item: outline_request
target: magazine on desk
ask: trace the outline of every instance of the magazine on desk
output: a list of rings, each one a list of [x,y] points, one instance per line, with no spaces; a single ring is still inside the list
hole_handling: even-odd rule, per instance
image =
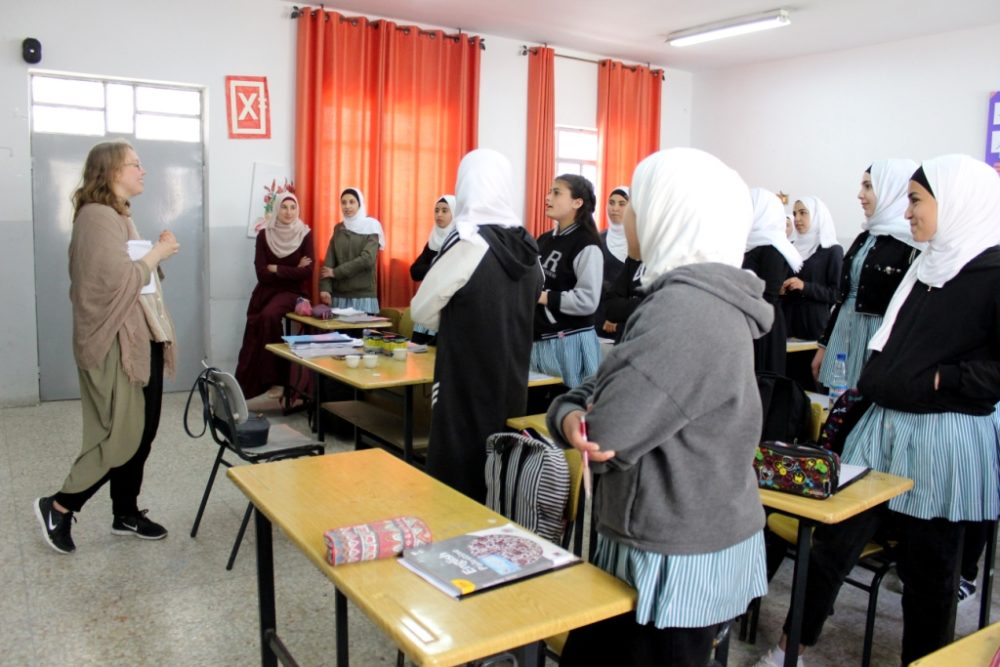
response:
[[[405,550],[398,562],[452,597],[459,598],[581,562],[580,558],[550,542],[511,523],[470,533],[434,543],[428,546]]]

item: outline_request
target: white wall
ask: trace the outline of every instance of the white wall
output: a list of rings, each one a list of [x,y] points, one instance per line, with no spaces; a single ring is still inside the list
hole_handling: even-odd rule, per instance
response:
[[[0,406],[32,404],[38,400],[31,192],[28,77],[29,67],[20,59],[20,42],[29,35],[42,41],[43,58],[38,68],[62,72],[201,85],[208,91],[207,195],[209,315],[207,326],[209,359],[223,368],[234,368],[245,321],[245,308],[255,281],[252,269],[253,242],[245,234],[253,162],[292,165],[295,64],[295,23],[289,19],[290,4],[268,0],[178,0],[155,4],[117,0],[94,0],[88,3],[52,0],[34,3],[18,3],[17,11],[8,11],[0,28],[0,91],[0,202],[0,246],[5,250],[0,275]],[[525,158],[527,59],[519,54],[522,41],[483,35],[487,40],[481,70],[479,145],[505,152],[514,166],[518,210],[522,207]],[[272,138],[268,140],[229,140],[226,128],[224,80],[225,75],[266,75],[271,97]],[[663,99],[663,136],[670,145],[686,145],[690,139],[691,77],[688,73],[669,71]],[[557,97],[557,113],[596,114],[596,68],[593,78],[574,72],[580,83]]]
[[[945,153],[964,152],[983,160],[988,94],[1000,87],[1000,24],[833,53],[697,74],[694,84],[693,145],[711,151],[740,172],[750,185],[788,192],[792,197],[813,194],[824,200],[831,210],[842,242],[849,242],[859,231],[863,217],[856,199],[862,172],[873,160],[889,157],[907,157],[919,160]]]

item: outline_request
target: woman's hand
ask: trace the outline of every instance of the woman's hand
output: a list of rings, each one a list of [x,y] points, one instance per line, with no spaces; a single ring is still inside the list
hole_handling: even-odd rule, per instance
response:
[[[610,321],[605,321],[602,326],[602,330],[606,333],[614,333],[617,331],[618,325]]]
[[[818,382],[818,378],[820,370],[825,354],[825,348],[819,347],[817,350],[811,363],[811,369],[813,378]]]
[[[321,268],[320,275],[321,278],[334,278],[334,273],[332,268],[325,266]]]
[[[582,453],[588,453],[589,460],[595,462],[603,462],[609,460],[615,456],[614,450],[601,451],[599,443],[588,440],[581,434],[580,421],[585,412],[581,410],[573,410],[564,417],[561,426],[564,440],[569,444]]]
[[[938,392],[940,385],[940,371],[935,371],[934,380],[934,390]]]
[[[277,272],[277,265],[275,264],[269,264],[266,266],[266,270],[271,273],[276,274]]]
[[[179,252],[179,244],[174,234],[168,230],[164,230],[160,235],[158,240],[154,247],[141,259],[151,271],[155,270],[160,263]]]
[[[298,263],[298,268],[304,268],[310,266],[312,262],[311,258],[307,256],[303,256]]]
[[[548,290],[544,290],[540,295],[537,303],[544,306],[548,306]]]
[[[780,289],[780,294],[784,294],[789,291],[797,290],[800,291],[804,289],[804,283],[799,277],[792,277],[785,280]]]
[[[327,292],[320,292],[319,297],[321,303],[329,306],[332,302],[331,294]]]

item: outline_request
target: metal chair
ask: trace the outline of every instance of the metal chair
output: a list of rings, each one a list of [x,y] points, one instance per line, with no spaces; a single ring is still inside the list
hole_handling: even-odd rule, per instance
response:
[[[270,426],[267,443],[261,446],[248,447],[239,437],[240,425],[246,423],[249,414],[242,391],[232,375],[215,368],[207,368],[198,377],[188,399],[184,415],[184,427],[189,437],[198,438],[209,430],[218,449],[191,532],[191,537],[195,538],[220,465],[231,468],[233,464],[223,457],[228,452],[247,463],[253,464],[323,454],[325,446],[302,435],[287,425],[279,424]],[[196,389],[201,396],[203,410],[203,431],[197,435],[188,427],[188,411]],[[232,569],[252,513],[253,505],[249,502],[225,569]]]

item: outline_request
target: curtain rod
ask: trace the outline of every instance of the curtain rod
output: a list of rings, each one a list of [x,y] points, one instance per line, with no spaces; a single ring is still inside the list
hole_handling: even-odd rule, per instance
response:
[[[416,26],[397,25],[395,25],[396,30],[409,34],[412,30],[416,30],[418,34],[434,37],[440,32],[443,38],[452,40],[457,42],[461,40],[463,36],[472,36],[465,32],[460,27],[457,34],[446,34],[441,31],[421,29]],[[297,19],[301,16],[308,14],[311,9],[313,12],[320,11],[324,12],[325,20],[329,21],[329,14],[326,14],[325,5],[321,4],[319,9],[307,6],[303,7],[293,6],[289,18],[293,19]],[[351,22],[353,26],[357,24],[359,17],[351,17],[339,16],[341,22]],[[369,27],[377,28],[379,23],[389,19],[378,19],[369,23]],[[485,38],[479,37],[480,50],[486,50]]]
[[[562,54],[553,52],[554,57],[599,65],[604,61]],[[530,50],[537,47],[530,47],[522,44],[520,53],[521,57],[527,55]],[[647,63],[646,67],[653,73],[659,73],[661,78],[665,75],[662,69],[657,70],[652,68],[651,64]],[[629,69],[634,72],[639,65],[629,65],[623,63],[622,66]]]

